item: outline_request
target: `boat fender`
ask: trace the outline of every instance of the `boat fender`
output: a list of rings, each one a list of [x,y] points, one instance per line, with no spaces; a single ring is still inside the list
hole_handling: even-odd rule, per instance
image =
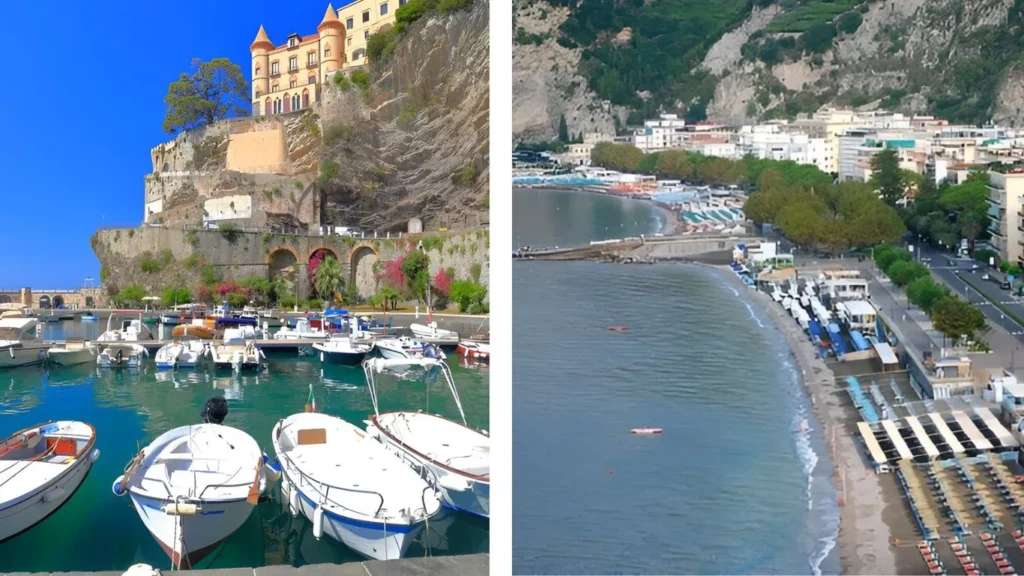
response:
[[[89,458],[91,462],[95,462],[99,459],[100,453],[99,449],[94,449],[90,454]]]
[[[161,572],[149,565],[140,563],[132,566],[124,572],[122,576],[160,576]]]
[[[300,499],[298,490],[291,486],[289,493],[289,508],[291,513],[293,517],[297,517],[300,511],[299,500]]]
[[[270,461],[266,454],[263,455],[264,463],[263,472],[268,486],[276,483],[281,477],[280,465],[276,461]]]
[[[113,483],[112,488],[113,493],[117,496],[123,496],[127,494],[127,490],[123,484],[124,479],[124,475],[120,475]]]
[[[180,502],[174,502],[163,505],[160,510],[167,515],[178,516],[194,516],[199,512],[199,508],[196,504]]]
[[[43,502],[48,503],[52,502],[59,499],[64,496],[65,492],[64,488],[55,488],[44,493],[43,498]]]
[[[313,516],[313,536],[319,541],[323,533],[323,524],[324,510],[322,506],[318,506],[314,511]]]

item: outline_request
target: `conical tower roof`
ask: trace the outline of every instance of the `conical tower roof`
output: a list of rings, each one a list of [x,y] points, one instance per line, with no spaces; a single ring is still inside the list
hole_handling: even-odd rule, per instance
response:
[[[253,50],[257,48],[262,46],[271,49],[274,47],[268,36],[265,31],[264,27],[261,25],[255,39],[251,45],[249,50]]]
[[[337,13],[332,4],[329,4],[322,21],[318,27],[318,31],[328,27],[335,28],[340,28],[344,31],[344,26],[338,18]]]

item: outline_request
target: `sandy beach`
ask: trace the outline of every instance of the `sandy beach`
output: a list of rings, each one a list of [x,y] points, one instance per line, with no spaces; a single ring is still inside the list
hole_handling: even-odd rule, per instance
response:
[[[899,549],[899,556],[890,544],[893,538],[915,541],[915,531],[902,504],[898,488],[892,479],[879,477],[866,464],[856,443],[856,414],[842,404],[843,390],[836,383],[834,374],[825,362],[817,356],[809,340],[792,318],[766,294],[749,289],[726,267],[708,266],[720,273],[730,284],[742,290],[742,297],[759,304],[786,339],[796,364],[802,372],[804,385],[811,399],[826,442],[834,441],[830,456],[837,469],[834,477],[842,501],[840,529],[838,542],[841,570],[843,574],[893,574],[914,573],[923,568],[919,555],[911,548]]]

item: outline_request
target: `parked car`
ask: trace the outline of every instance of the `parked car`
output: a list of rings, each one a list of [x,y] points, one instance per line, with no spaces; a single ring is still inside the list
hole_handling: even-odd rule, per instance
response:
[[[990,280],[992,279],[990,275],[987,273],[986,273],[981,276],[982,280]]]
[[[959,264],[958,263],[956,260],[952,259],[948,259],[948,262],[949,266],[955,267]]]
[[[1011,288],[1011,284],[1008,280],[1004,280],[999,282],[999,285],[1001,289],[1006,290],[1010,290]]]

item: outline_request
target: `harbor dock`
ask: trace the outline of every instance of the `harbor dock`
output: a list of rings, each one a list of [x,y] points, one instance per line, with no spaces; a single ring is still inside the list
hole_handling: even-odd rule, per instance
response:
[[[425,574],[445,574],[453,576],[470,576],[485,575],[489,573],[489,554],[471,554],[465,555],[410,558],[382,561],[351,562],[342,564],[317,564],[298,567],[287,565],[268,566],[255,568],[239,568],[195,570],[188,571],[199,576],[417,576]],[[122,576],[123,571],[104,571],[100,572],[13,573],[0,573],[0,576],[87,576]]]

